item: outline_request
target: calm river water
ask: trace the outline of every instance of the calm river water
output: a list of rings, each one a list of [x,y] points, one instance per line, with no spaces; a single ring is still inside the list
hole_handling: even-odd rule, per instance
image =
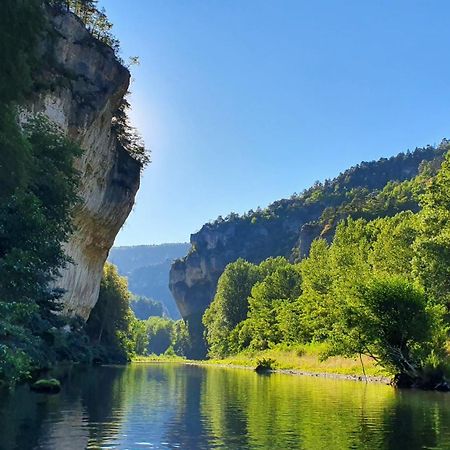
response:
[[[245,370],[210,367],[205,368],[173,364],[150,364],[122,367],[104,367],[70,373],[64,380],[64,388],[60,394],[49,396],[29,392],[25,387],[0,398],[0,450],[19,449],[187,449],[312,449],[316,450],[379,449],[411,450],[418,449],[450,449],[450,394],[400,391],[383,385],[276,374],[262,376]]]

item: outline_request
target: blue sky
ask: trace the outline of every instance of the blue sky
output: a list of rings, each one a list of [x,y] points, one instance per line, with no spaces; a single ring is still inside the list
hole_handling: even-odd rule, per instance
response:
[[[448,32],[449,1],[382,0],[289,1],[241,0],[102,0],[121,42],[124,57],[138,55],[142,64],[133,69],[132,119],[152,151],[152,164],[145,170],[134,210],[116,240],[116,245],[148,244],[185,241],[207,221],[234,211],[240,213],[301,191],[315,181],[333,177],[343,170],[363,160],[372,160],[424,145],[437,143],[444,137],[450,137],[450,36]]]

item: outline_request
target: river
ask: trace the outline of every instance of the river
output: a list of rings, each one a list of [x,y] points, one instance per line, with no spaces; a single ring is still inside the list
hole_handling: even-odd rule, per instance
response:
[[[55,396],[31,393],[25,385],[14,392],[0,396],[0,450],[59,449],[181,449],[185,450],[216,449],[312,449],[316,450],[379,449],[411,450],[418,449],[450,449],[450,394],[432,392],[402,391],[380,384],[277,374],[259,375],[251,371],[216,367],[200,367],[177,364],[135,364],[127,366],[72,370],[63,378],[63,391]]]

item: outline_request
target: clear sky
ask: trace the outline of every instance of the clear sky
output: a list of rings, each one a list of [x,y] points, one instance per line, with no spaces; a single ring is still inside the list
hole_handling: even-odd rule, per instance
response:
[[[424,145],[437,143],[444,137],[450,137],[450,35],[448,31],[450,4],[449,0],[329,0],[292,0],[102,0],[122,45],[124,57],[138,55],[142,64],[133,70],[132,118],[152,152],[152,164],[145,170],[134,210],[116,240],[116,245],[148,244],[185,241],[206,222],[233,211],[240,213],[301,191],[315,181],[333,177],[343,170],[363,160],[372,160]]]

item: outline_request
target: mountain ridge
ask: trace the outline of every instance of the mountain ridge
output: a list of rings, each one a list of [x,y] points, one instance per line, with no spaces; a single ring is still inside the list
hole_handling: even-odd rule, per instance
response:
[[[191,244],[185,243],[166,243],[161,244],[113,247],[110,252],[108,260],[117,266],[120,274],[128,278],[128,287],[133,294],[146,297],[161,303],[167,311],[169,316],[174,319],[178,319],[181,317],[175,302],[168,287],[169,281],[169,273],[172,262],[177,258],[182,257],[188,250]]]

